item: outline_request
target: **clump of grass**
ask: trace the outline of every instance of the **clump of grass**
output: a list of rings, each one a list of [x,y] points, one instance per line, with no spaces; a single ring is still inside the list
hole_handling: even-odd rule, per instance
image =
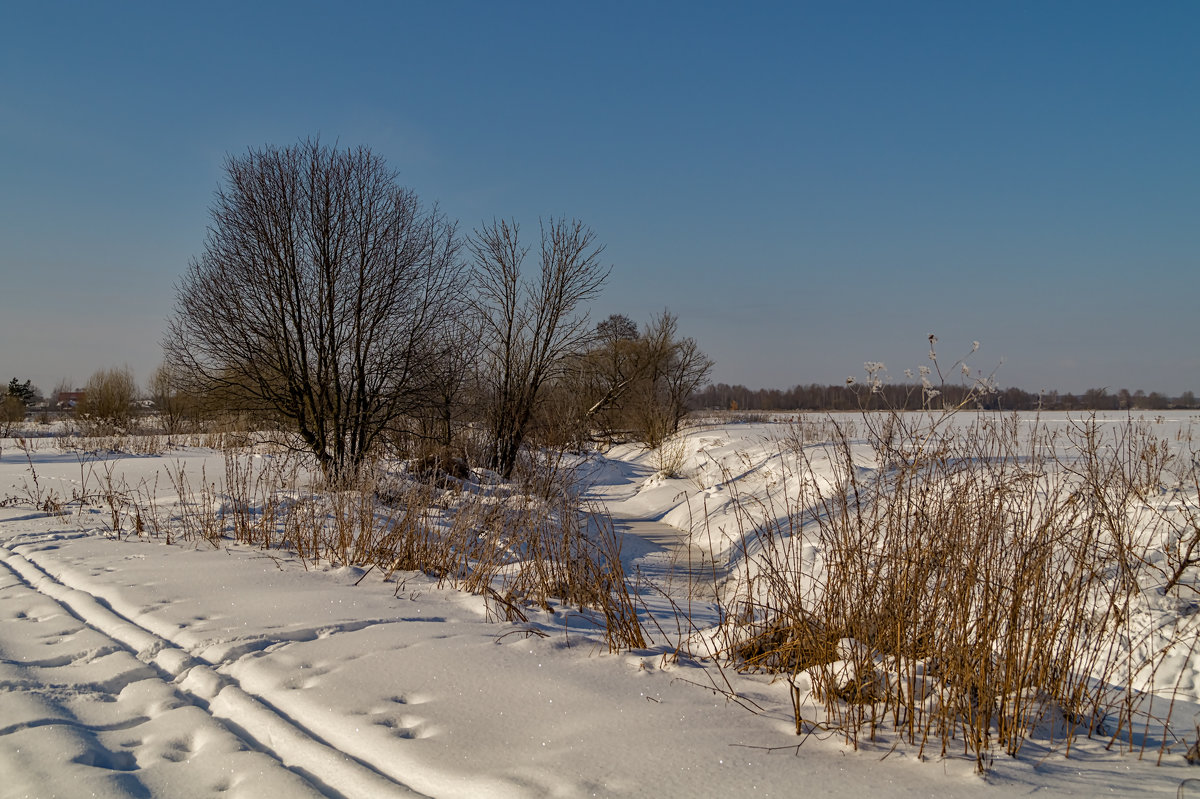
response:
[[[660,441],[657,447],[653,448],[653,462],[657,474],[667,478],[673,478],[682,476],[687,457],[686,439],[678,433]]]

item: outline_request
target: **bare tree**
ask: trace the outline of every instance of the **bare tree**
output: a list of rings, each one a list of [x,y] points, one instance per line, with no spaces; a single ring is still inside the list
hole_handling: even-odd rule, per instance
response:
[[[456,430],[471,416],[478,395],[476,380],[481,344],[481,336],[478,316],[464,303],[455,302],[432,335],[432,342],[437,349],[437,358],[430,371],[422,435],[439,449],[439,457],[447,456],[454,447]]]
[[[661,396],[666,408],[669,410],[670,430],[672,434],[677,431],[688,411],[688,401],[707,381],[714,363],[699,347],[691,336],[674,340],[669,350],[665,369],[661,375],[663,392]],[[670,316],[664,311],[663,320]]]
[[[51,393],[49,403],[51,407],[57,410],[70,410],[74,408],[65,397],[73,392],[74,383],[73,379],[68,377],[60,379]]]
[[[147,393],[157,412],[160,422],[167,433],[171,435],[180,433],[190,417],[194,418],[196,411],[196,400],[185,391],[185,383],[175,368],[168,363],[162,363],[153,373],[147,385]]]
[[[607,343],[613,343],[621,341],[630,341],[638,339],[639,335],[638,324],[625,314],[611,314],[608,318],[596,324],[596,335],[600,342]]]
[[[127,428],[133,417],[135,401],[137,397],[137,386],[132,370],[127,366],[121,368],[101,369],[92,374],[85,387],[83,399],[76,409],[78,415],[85,423],[89,432],[98,433]]]
[[[575,377],[577,389],[587,402],[583,415],[583,423],[598,429],[601,434],[612,438],[626,423],[625,402],[633,387],[649,373],[656,355],[646,339],[640,336],[637,324],[627,316],[615,313],[596,326],[596,336],[592,347],[579,361]]]
[[[249,410],[276,414],[292,425],[330,479],[352,476],[379,440],[386,427],[416,404],[435,352],[424,335],[451,294],[461,288],[457,230],[435,207],[425,211],[412,191],[398,185],[396,173],[366,147],[339,150],[309,140],[284,148],[269,147],[225,160],[225,182],[216,193],[203,254],[193,260],[179,287],[176,308],[165,347],[168,361],[204,390],[223,390],[243,401]]]
[[[677,431],[687,412],[687,403],[692,394],[702,386],[710,374],[713,363],[690,337],[678,337],[678,318],[666,309],[647,326],[644,338],[651,352],[651,366],[636,405],[635,415],[638,420],[639,435],[647,446],[655,447]]]
[[[598,293],[610,271],[599,262],[604,247],[596,244],[594,232],[577,220],[551,219],[541,225],[540,274],[533,282],[522,279],[521,268],[529,249],[521,244],[517,224],[499,220],[476,231],[468,244],[474,260],[478,310],[483,323],[484,371],[488,394],[488,422],[492,439],[491,466],[505,476],[510,476],[545,386],[559,375],[567,356],[579,352],[592,336],[586,315],[579,314],[580,306]]]
[[[665,310],[648,324],[640,336],[629,317],[615,315],[598,325],[596,343],[580,361],[576,383],[590,401],[585,417],[594,427],[611,436],[619,433],[632,434],[648,446],[655,447],[676,431],[687,412],[687,401],[709,376],[712,364],[693,339],[679,336],[677,317]]]

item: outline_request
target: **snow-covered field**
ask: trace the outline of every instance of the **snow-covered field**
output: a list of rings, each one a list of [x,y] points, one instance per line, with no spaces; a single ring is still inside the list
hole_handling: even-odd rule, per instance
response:
[[[223,453],[203,448],[174,449],[162,455],[88,459],[43,440],[24,454],[10,438],[0,447],[0,653],[0,797],[382,796],[980,796],[1174,796],[1199,769],[1187,765],[1178,743],[1163,756],[1122,752],[1104,736],[1077,738],[1067,759],[1053,742],[1032,738],[1018,757],[996,756],[982,776],[971,757],[924,754],[885,733],[854,748],[836,731],[796,736],[790,687],[782,678],[718,667],[702,656],[719,613],[711,598],[740,556],[748,501],[785,495],[799,468],[781,439],[806,444],[825,427],[815,418],[804,436],[781,424],[727,424],[692,427],[666,455],[623,445],[581,466],[592,499],[604,505],[625,533],[623,560],[641,603],[648,648],[611,655],[600,630],[573,609],[527,610],[528,621],[497,622],[483,598],[440,587],[428,576],[404,571],[388,579],[356,567],[303,561],[287,551],[138,534],[127,517],[118,538],[104,505],[70,506],[59,516],[36,507],[37,496],[93,492],[105,478],[140,487],[164,509],[174,501],[168,470],[206,474],[220,497]],[[1186,731],[1197,718],[1200,661],[1190,652],[1163,660],[1154,684],[1176,686],[1172,726]],[[1196,414],[1164,414],[1147,422],[1176,452],[1188,453]],[[1195,638],[1196,595],[1192,572],[1172,608],[1175,629]],[[1170,502],[1195,503],[1195,496],[1171,495]],[[670,609],[687,611],[693,630]]]

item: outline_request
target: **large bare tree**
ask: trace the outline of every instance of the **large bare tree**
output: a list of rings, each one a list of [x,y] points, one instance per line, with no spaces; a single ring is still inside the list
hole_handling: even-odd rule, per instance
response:
[[[366,147],[339,150],[311,139],[284,148],[268,147],[225,159],[225,180],[216,193],[203,253],[191,263],[179,286],[175,312],[165,346],[168,362],[205,389],[225,390],[255,410],[271,412],[290,423],[330,479],[346,478],[356,471],[388,426],[417,402],[436,352],[429,335],[447,298],[462,289],[456,227],[435,208],[424,209],[413,192],[399,185],[396,173]]]
[[[521,269],[529,248],[521,244],[518,224],[498,220],[474,232],[469,244],[474,263],[478,310],[482,324],[485,359],[483,370],[488,392],[488,420],[492,441],[491,466],[506,477],[510,476],[545,387],[560,374],[567,356],[580,352],[593,334],[581,306],[597,294],[610,272],[599,260],[604,248],[596,243],[594,232],[577,220],[551,219],[541,224],[540,273],[532,280],[524,279]]]

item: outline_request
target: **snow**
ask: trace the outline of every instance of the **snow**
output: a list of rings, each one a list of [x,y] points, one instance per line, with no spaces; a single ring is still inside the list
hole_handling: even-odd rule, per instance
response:
[[[33,508],[31,479],[65,497],[88,480],[79,457],[43,442],[26,458],[9,439],[0,446],[0,596],[0,797],[521,796],[863,796],[1174,796],[1183,779],[1200,774],[1173,750],[1162,762],[1105,749],[1105,740],[1079,739],[1068,758],[1035,740],[1016,759],[998,756],[983,776],[969,757],[918,757],[887,736],[854,750],[838,735],[795,736],[789,687],[770,676],[717,668],[697,651],[698,636],[669,619],[670,604],[689,604],[697,626],[716,621],[711,586],[695,574],[728,566],[738,522],[730,497],[755,495],[787,481],[777,425],[710,425],[687,430],[678,477],[656,475],[655,454],[625,445],[583,465],[592,500],[607,507],[625,534],[626,573],[644,581],[640,599],[658,620],[647,649],[611,655],[600,631],[573,609],[528,610],[529,622],[495,622],[482,598],[438,587],[432,578],[407,571],[386,580],[355,567],[301,561],[288,551],[110,533],[107,507],[74,508],[60,517]],[[221,452],[182,447],[157,456],[99,458],[129,485],[158,486],[161,504],[173,502],[167,470],[223,475]],[[1195,660],[1178,656],[1158,676],[1200,683]],[[1170,416],[1168,438],[1192,425],[1194,416]],[[1197,714],[1190,692],[1173,712]]]

